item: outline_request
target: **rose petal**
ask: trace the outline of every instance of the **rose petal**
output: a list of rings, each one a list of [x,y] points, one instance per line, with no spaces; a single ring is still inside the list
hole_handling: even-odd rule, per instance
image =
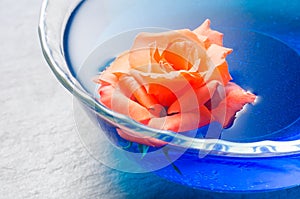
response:
[[[223,34],[217,31],[211,29],[210,26],[211,23],[209,19],[206,19],[200,26],[193,31],[195,33],[199,36],[201,37],[203,36],[207,36],[211,44],[216,44],[222,46],[223,46]]]
[[[196,129],[199,127],[209,124],[212,119],[212,117],[210,113],[206,107],[205,106],[201,106],[200,108],[193,111],[194,112],[181,113],[159,118],[151,118],[148,124],[151,127],[164,130],[170,130],[176,132],[183,132]]]
[[[139,67],[131,70],[129,70],[134,72],[138,71],[141,72],[145,74],[164,74],[166,75],[171,72],[174,72],[174,70],[172,66],[167,63],[162,63],[162,62],[160,63],[154,63],[150,65],[142,66]]]
[[[166,60],[175,70],[190,70],[193,66],[197,67],[193,70],[198,71],[199,66],[200,62],[200,61],[197,60],[202,60],[202,61],[206,59],[206,55],[205,50],[196,43],[190,40],[186,40],[180,41],[176,40],[178,41],[171,43],[163,53],[162,58]]]
[[[222,124],[224,128],[227,128],[231,126],[235,117],[236,113],[241,110],[244,106],[244,105],[248,103],[252,103],[255,101],[256,97],[255,95],[242,89],[241,87],[236,84],[232,82],[230,82],[225,86],[226,98],[222,100],[218,107],[212,110],[212,113],[216,119],[218,121]],[[225,119],[224,121],[224,115],[226,112]]]
[[[217,80],[224,85],[225,85],[232,79],[228,69],[228,65],[225,59],[227,55],[231,53],[232,51],[232,49],[227,48],[213,44],[208,48],[207,52],[208,56],[212,59],[211,60],[214,65],[214,67],[212,67],[207,71],[204,80],[205,78],[205,81],[213,80]]]
[[[103,104],[109,108],[113,107],[112,106],[111,104],[112,100],[112,96],[115,89],[114,87],[110,85],[106,85],[106,86],[101,85],[101,87],[99,87],[98,92],[100,96],[100,97],[99,101],[103,103]]]
[[[220,84],[225,85],[231,80],[232,80],[232,78],[230,74],[228,69],[228,65],[227,62],[222,63],[224,64],[214,67],[210,68],[209,70],[205,72],[204,79],[205,83],[206,82],[214,80],[218,81]]]
[[[170,106],[168,110],[168,114],[178,113],[183,112],[189,112],[193,110],[197,109],[207,102],[210,98],[211,99],[218,85],[218,81],[210,81],[210,82],[197,89],[190,89],[179,98]]]
[[[202,79],[202,77],[196,76],[192,76],[192,74],[185,74],[180,71],[173,71],[169,73],[157,74],[159,73],[146,73],[139,71],[135,70],[131,70],[130,73],[140,84],[144,86],[148,94],[154,95],[160,104],[164,106],[170,106],[179,95],[180,97],[187,88],[192,88],[190,84],[197,82],[202,82],[198,79]],[[197,81],[193,79],[198,78]]]
[[[137,121],[141,122],[149,120],[152,116],[152,115],[147,109],[136,102],[132,100],[126,96],[119,90],[115,88],[112,86],[104,86],[99,89],[100,98],[100,102],[101,102],[109,108],[114,111],[128,116]]]
[[[178,114],[170,116],[168,116],[160,118],[152,118],[150,121],[148,125],[151,127],[158,129],[166,130],[170,130],[176,132],[182,132],[196,129],[199,127],[204,126],[210,123],[211,119],[211,116],[209,111],[203,106],[200,110],[200,114],[198,113],[190,113]],[[152,137],[144,136],[139,133],[133,132],[129,132],[131,133],[118,129],[117,130],[118,134],[124,139],[129,141],[138,143],[143,144],[154,147],[159,147],[163,146],[167,144],[167,142],[162,141]]]
[[[151,64],[152,63],[157,63],[158,55],[162,55],[165,50],[166,50],[168,46],[176,41],[191,41],[195,43],[204,47],[203,44],[193,32],[187,29],[181,29],[183,30],[169,31],[161,33],[142,33],[138,34],[135,40],[130,52],[129,61],[130,65],[134,68]]]
[[[198,39],[201,41],[201,44],[202,42],[206,50],[211,44],[211,43],[208,37],[203,35],[197,34]]]
[[[108,72],[102,72],[99,77],[98,76],[97,83],[98,83],[104,86],[109,85],[116,86],[117,82],[118,82],[118,78],[115,74]]]
[[[157,118],[153,118],[149,121],[148,125],[153,128],[164,130],[170,130],[176,132],[181,132],[191,130],[198,128],[199,120],[199,114],[195,113],[178,113],[180,114],[176,114],[169,116]]]
[[[130,69],[131,68],[129,62],[129,51],[124,51],[126,52],[121,53],[110,65],[103,73],[112,73],[116,75],[123,74],[127,74]]]
[[[169,107],[177,98],[175,94],[168,88],[164,86],[161,84],[157,84],[153,83],[148,86],[148,90],[149,94],[153,95],[158,101],[158,103],[165,107]],[[179,93],[178,91],[177,93]]]
[[[153,96],[153,95],[147,93],[146,90],[143,85],[141,85],[131,76],[125,75],[120,78],[119,85],[121,90],[127,97],[131,97],[133,95],[138,103],[148,109],[154,116],[158,117],[161,115],[163,107],[159,106],[158,102]]]
[[[226,56],[232,52],[232,49],[223,47],[224,46],[215,45],[217,44],[213,44],[207,49],[207,53],[214,65],[217,66],[222,65],[222,64],[227,61],[225,60]]]
[[[204,83],[204,79],[202,74],[198,72],[191,72],[181,71],[181,73],[180,73],[185,79],[189,84],[192,87],[190,88],[194,88],[196,89],[202,86],[203,86]]]
[[[193,66],[187,59],[186,61],[186,57],[183,57],[177,54],[178,53],[174,53],[171,51],[165,50],[163,54],[164,60],[165,58],[167,62],[170,63],[172,67],[176,70],[188,70]]]
[[[210,111],[208,110],[206,106],[202,105],[199,110],[200,116],[200,121],[198,125],[199,128],[206,125],[210,123],[214,120],[214,118]]]
[[[110,85],[116,86],[118,79],[120,75],[128,73],[128,72],[130,69],[128,58],[129,58],[129,51],[126,51],[121,54],[111,63],[109,67],[107,67],[105,71],[102,72],[96,80],[96,82],[102,84],[103,86]]]
[[[118,129],[117,128],[117,133],[124,139],[129,141],[154,147],[159,147],[167,144],[167,142],[162,141],[155,138],[150,137],[146,136],[143,136],[142,134],[134,132],[135,133],[130,133],[126,131]]]

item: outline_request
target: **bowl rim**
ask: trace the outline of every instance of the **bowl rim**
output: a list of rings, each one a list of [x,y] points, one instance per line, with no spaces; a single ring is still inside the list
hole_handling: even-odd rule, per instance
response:
[[[170,131],[154,129],[139,123],[124,115],[115,112],[107,108],[96,100],[96,99],[83,89],[80,84],[70,71],[65,58],[64,49],[64,35],[68,21],[74,10],[86,0],[44,0],[41,8],[38,29],[40,43],[44,57],[53,73],[61,84],[75,97],[92,111],[98,115],[103,119],[119,128],[129,132],[138,132],[146,136],[152,137],[167,142],[172,145],[180,147],[195,149],[201,151],[207,151],[210,155],[231,157],[254,158],[276,157],[300,154],[300,140],[284,141],[276,141],[266,140],[254,142],[243,143],[214,139],[192,138]]]

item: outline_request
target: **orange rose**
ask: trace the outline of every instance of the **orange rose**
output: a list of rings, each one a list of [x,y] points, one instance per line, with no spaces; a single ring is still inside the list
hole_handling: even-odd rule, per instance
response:
[[[185,29],[160,33],[140,33],[136,38],[131,49],[118,56],[115,60],[99,77],[97,83],[100,84],[99,92],[100,96],[100,102],[112,110],[126,115],[137,121],[154,128],[182,132],[192,130],[208,124],[213,121],[221,123],[224,128],[229,127],[232,123],[237,112],[241,110],[245,104],[254,102],[256,96],[248,92],[246,92],[237,85],[230,82],[231,78],[225,58],[233,50],[223,47],[223,34],[210,29],[210,21],[206,20],[202,25],[193,31]],[[161,146],[167,143],[153,138],[145,137],[137,133],[131,134],[118,129],[119,135],[127,140],[151,146]]]

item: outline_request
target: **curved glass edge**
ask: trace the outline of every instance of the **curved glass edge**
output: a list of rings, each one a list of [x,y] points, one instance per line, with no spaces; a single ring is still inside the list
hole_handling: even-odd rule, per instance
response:
[[[63,36],[67,22],[72,13],[77,6],[85,0],[44,0],[42,4],[38,29],[41,47],[45,58],[52,71],[61,84],[92,111],[93,111],[106,121],[129,132],[138,132],[146,136],[150,136],[169,143],[171,145],[199,150],[202,151],[209,151],[210,155],[233,157],[250,157],[261,158],[279,156],[293,155],[300,154],[300,140],[288,141],[264,141],[248,143],[238,143],[216,139],[206,139],[192,138],[181,135],[174,132],[154,129],[138,123],[124,115],[111,111],[102,105],[82,88],[78,82],[72,75],[69,70],[65,59],[63,47]]]

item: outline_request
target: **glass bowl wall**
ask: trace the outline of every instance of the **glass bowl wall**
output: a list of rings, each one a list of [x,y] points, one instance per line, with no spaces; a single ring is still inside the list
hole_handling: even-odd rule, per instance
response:
[[[176,148],[189,148],[174,164],[181,169],[182,175],[178,174],[171,165],[155,171],[157,175],[176,182],[196,188],[223,191],[258,191],[278,189],[298,185],[300,181],[300,169],[299,110],[299,90],[296,76],[299,72],[299,32],[299,15],[297,11],[300,5],[297,1],[274,3],[272,1],[240,3],[236,1],[230,1],[225,4],[218,1],[153,1],[113,1],[45,0],[42,7],[39,28],[39,34],[44,55],[51,69],[63,86],[73,94],[92,114],[96,113],[102,126],[109,125],[101,130],[116,139],[120,140],[115,131],[115,127],[138,132],[161,140],[170,141],[176,154]],[[253,128],[247,134],[237,130],[225,133],[221,140],[194,139],[166,131],[160,131],[143,126],[122,115],[113,112],[97,102],[87,85],[82,85],[82,78],[78,71],[88,56],[97,56],[90,53],[99,45],[114,35],[133,29],[153,26],[170,29],[188,28],[193,29],[206,18],[210,18],[214,28],[224,33],[225,37],[224,41],[225,45],[234,49],[235,56],[228,59],[234,78],[243,83],[251,89],[263,87],[259,83],[263,81],[270,87],[280,89],[280,92],[273,90],[269,94],[286,92],[289,96],[285,98],[273,96],[272,107],[265,110],[275,109],[274,113],[265,114],[259,126],[266,126],[265,133],[255,131],[255,124],[251,124]],[[250,75],[248,83],[244,81],[245,74],[260,75],[260,81]],[[245,65],[249,67],[254,66],[252,71],[238,69]],[[265,67],[262,74],[262,70],[257,68],[271,63],[272,69]],[[198,158],[201,151],[210,152],[203,158]],[[274,83],[278,77],[283,77],[278,83]],[[280,76],[276,73],[286,74]]]

